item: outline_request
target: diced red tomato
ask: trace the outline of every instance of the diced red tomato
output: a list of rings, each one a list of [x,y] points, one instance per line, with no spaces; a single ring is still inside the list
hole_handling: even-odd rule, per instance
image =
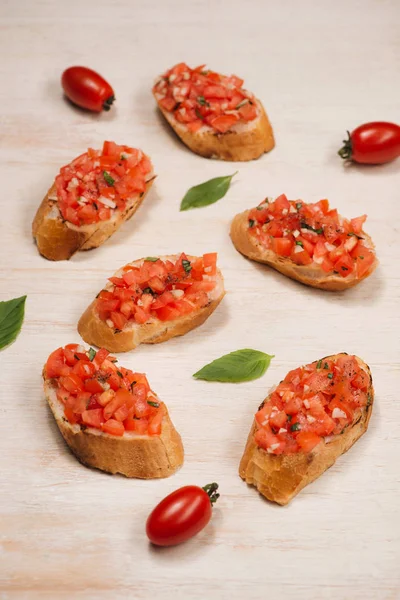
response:
[[[362,232],[362,228],[365,221],[367,217],[367,215],[362,215],[362,216],[355,218],[351,219],[351,226],[354,233],[359,234]]]
[[[307,453],[311,451],[316,445],[320,443],[321,437],[315,433],[310,431],[309,432],[305,431],[300,431],[296,438],[296,440],[301,449],[302,450]]]
[[[361,368],[355,357],[342,354],[333,359],[328,357],[289,372],[285,378],[264,402],[255,416],[258,428],[255,434],[255,443],[270,454],[290,454],[300,451],[308,453],[320,443],[321,439],[331,435],[340,435],[344,427],[354,422],[360,415],[359,409],[366,406],[368,399],[367,391],[371,384],[369,374]]]
[[[85,425],[97,428],[101,428],[101,427],[104,422],[103,413],[103,409],[96,409],[94,410],[85,410],[82,414],[82,421]]]
[[[163,406],[151,390],[145,374],[133,372],[123,367],[118,368],[114,363],[114,359],[107,350],[101,349],[92,357],[94,351],[80,352],[77,345],[68,345],[68,347],[59,349],[50,355],[48,362],[51,379],[46,372],[46,377],[52,380],[58,400],[63,406],[65,418],[72,424],[79,424],[96,428],[112,435],[122,436],[125,430],[150,435],[160,435],[162,426]],[[90,377],[84,380],[77,374],[78,368],[86,375],[90,373]],[[73,366],[66,365],[66,356],[71,363],[75,361]],[[65,368],[69,371],[65,374],[54,375],[60,371],[64,372]]]
[[[46,363],[46,374],[47,378],[51,378],[58,377],[61,375],[67,375],[70,370],[66,363],[66,358],[65,360],[63,349],[59,348],[52,353],[49,357]]]
[[[281,256],[290,257],[293,247],[293,242],[291,239],[282,237],[272,238],[272,250],[277,254]]]
[[[312,264],[326,273],[338,272],[344,278],[351,276],[361,279],[372,271],[376,263],[374,251],[365,247],[363,241],[358,239],[367,215],[350,220],[345,219],[339,216],[336,209],[329,210],[329,201],[324,199],[314,204],[307,204],[301,201],[289,201],[285,195],[281,195],[273,202],[267,200],[249,212],[248,221],[249,225],[248,234],[256,237],[261,245],[279,256],[289,258],[297,265],[307,266]]]
[[[165,321],[172,320],[201,308],[209,303],[209,295],[215,288],[217,281],[217,253],[208,253],[201,257],[189,260],[183,252],[175,261],[156,259],[145,259],[140,266],[126,265],[122,271],[122,277],[111,277],[109,280],[113,287],[107,290],[102,290],[98,296],[96,305],[100,319],[106,322],[108,326],[121,331],[132,322],[143,324],[155,318]],[[109,382],[114,390],[118,387],[115,382]],[[96,364],[97,357],[93,360]]]
[[[112,435],[119,436],[123,436],[125,429],[123,423],[117,420],[113,419],[109,419],[109,420],[102,424],[102,430],[104,433],[108,433]]]
[[[62,167],[59,174],[56,178],[56,191],[59,209],[64,219],[77,226],[95,223],[109,219],[115,210],[124,211],[128,198],[145,190],[146,186],[146,176],[152,171],[152,166],[147,156],[136,149],[106,141],[102,150],[89,149],[66,166]],[[101,201],[100,197],[105,197],[113,203],[113,207],[105,206]],[[138,170],[134,178],[130,174],[134,167]]]
[[[60,381],[63,387],[69,392],[73,394],[76,394],[81,391],[84,391],[85,388],[84,383],[81,378],[74,373],[70,372],[66,377],[60,377]]]
[[[352,273],[354,268],[354,263],[350,255],[344,252],[339,259],[335,262],[334,266],[335,270],[339,272],[342,277],[346,277]]]

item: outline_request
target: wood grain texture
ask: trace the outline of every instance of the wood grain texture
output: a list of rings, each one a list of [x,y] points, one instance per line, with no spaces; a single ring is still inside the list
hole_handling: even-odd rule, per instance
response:
[[[400,10],[398,0],[274,1],[204,0],[114,0],[36,0],[4,0],[0,4],[0,142],[1,206],[0,300],[28,294],[25,323],[18,341],[0,354],[0,477],[0,600],[72,599],[115,600],[131,598],[263,600],[266,596],[288,599],[393,600],[400,598],[399,429],[400,322],[399,161],[377,168],[344,167],[336,153],[346,129],[372,119],[399,121]],[[185,465],[176,475],[164,481],[132,481],[86,469],[68,452],[43,398],[41,383],[41,364],[55,347],[77,340],[76,323],[107,275],[136,257],[182,251],[195,254],[218,250],[228,295],[203,327],[164,344],[142,347],[122,357],[127,367],[144,372],[167,405],[185,446]],[[287,508],[270,505],[243,483],[236,472],[255,410],[272,384],[297,365],[340,350],[357,354],[370,365],[377,394],[368,433],[320,479],[305,489]],[[308,289],[263,266],[243,259],[229,241],[229,223],[235,214],[281,192],[312,202],[327,196],[343,215],[369,214],[366,229],[375,241],[380,264],[372,277],[349,292],[334,294]],[[101,247],[56,265],[40,257],[31,238],[31,221],[58,168],[90,146],[97,147],[106,139],[141,147],[151,156],[158,177],[148,197],[133,219]],[[276,135],[276,148],[256,162],[232,165],[195,156],[174,136],[157,111],[150,91],[154,76],[180,60],[238,74],[264,104]],[[186,545],[164,551],[150,548],[144,533],[144,521],[156,502],[173,489],[189,483],[202,484],[218,480],[222,493],[209,528]],[[116,90],[117,101],[110,113],[97,116],[75,109],[62,99],[59,80],[63,68],[84,63],[108,78]],[[191,375],[212,358],[242,347],[253,347],[277,355],[265,377],[250,384],[230,385],[191,380]],[[188,187],[212,177],[231,173],[240,169],[227,196],[212,207],[179,213],[179,203]]]

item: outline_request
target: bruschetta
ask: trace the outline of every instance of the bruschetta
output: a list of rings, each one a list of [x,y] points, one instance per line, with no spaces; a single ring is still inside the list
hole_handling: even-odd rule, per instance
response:
[[[316,479],[326,470],[366,432],[371,415],[374,393],[371,374],[368,366],[358,357],[342,353],[329,356],[289,372],[285,378],[261,404],[256,414],[239,468],[240,475],[247,483],[255,486],[261,494],[271,501],[285,505],[307,485]]]
[[[217,267],[217,253],[205,254],[201,257],[188,256],[183,253],[177,255],[144,258],[128,264],[115,273],[83,314],[78,323],[78,332],[87,343],[115,352],[125,352],[133,349],[142,343],[153,344],[163,342],[173,337],[183,335],[204,322],[216,308],[221,301],[225,293],[222,274]]]
[[[371,238],[362,230],[366,215],[348,220],[339,215],[336,209],[330,209],[328,200],[322,200],[313,204],[308,204],[300,200],[289,201],[284,194],[274,200],[266,198],[255,208],[236,215],[231,225],[231,238],[236,249],[250,259],[268,265],[289,277],[311,287],[335,291],[347,289],[359,283],[373,272],[378,263]]]
[[[50,260],[67,260],[78,250],[88,250],[99,246],[104,242],[127,220],[132,216],[143,201],[154,180],[153,168],[149,158],[140,150],[106,141],[101,150],[90,149],[62,168],[43,200],[35,216],[32,227],[33,236],[41,255]]]
[[[44,388],[46,398],[62,435],[73,454],[85,465],[111,473],[117,473],[130,477],[147,479],[167,477],[183,464],[183,449],[181,439],[170,419],[166,406],[151,389],[145,375],[119,366],[107,350],[101,349],[97,352],[91,348],[87,350],[78,344],[69,344],[63,348],[59,348],[50,355],[43,370]]]
[[[181,62],[159,77],[153,88],[153,94],[163,115],[178,136],[193,152],[208,158],[216,158],[231,161],[247,161],[259,158],[262,154],[271,150],[275,145],[272,128],[262,104],[253,94],[243,88],[243,80],[233,75],[227,76],[206,69],[204,65],[193,69]]]

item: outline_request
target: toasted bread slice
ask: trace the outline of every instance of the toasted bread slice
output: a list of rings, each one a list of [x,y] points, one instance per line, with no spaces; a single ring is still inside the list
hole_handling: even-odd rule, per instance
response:
[[[180,436],[175,429],[164,404],[162,404],[163,416],[161,424],[161,433],[157,435],[140,434],[134,431],[126,431],[121,435],[114,435],[103,431],[99,428],[88,426],[82,423],[72,423],[65,417],[64,406],[57,396],[57,380],[46,376],[46,365],[43,372],[45,396],[61,433],[69,448],[82,464],[114,474],[118,473],[130,478],[137,478],[146,479],[167,477],[172,474],[183,464],[184,452]],[[151,398],[155,400],[156,396],[152,394]]]
[[[214,289],[208,293],[208,302],[204,307],[195,309],[188,314],[184,314],[175,319],[163,321],[151,315],[145,323],[140,324],[131,319],[122,330],[116,332],[113,326],[100,318],[96,299],[92,302],[80,318],[78,325],[78,331],[83,339],[88,343],[99,347],[103,347],[112,352],[124,352],[134,349],[140,344],[154,344],[166,341],[174,337],[183,335],[204,323],[217,307],[225,294],[223,278],[221,272],[217,268],[215,278],[216,284]],[[178,254],[158,257],[164,261],[176,261],[180,258]],[[135,267],[139,267],[143,264],[145,259],[140,259],[129,264]],[[114,286],[109,281],[103,290],[112,290]],[[117,271],[113,276],[119,278],[123,272],[123,268]],[[188,256],[187,259],[192,262],[196,261],[198,257]]]
[[[143,201],[154,180],[153,168],[150,159],[140,150],[105,140],[102,149],[97,150],[90,148],[61,169],[54,182],[40,205],[32,224],[32,232],[40,253],[49,260],[67,260],[78,250],[87,250],[97,247],[106,241],[122,224],[132,216]]]
[[[207,158],[214,158],[231,161],[249,161],[257,158],[274,147],[274,138],[271,125],[260,101],[250,92],[243,88],[244,81],[234,75],[228,76],[205,69],[204,65],[193,69],[184,63],[180,63],[171,68],[157,80],[153,88],[153,94],[163,115],[180,139],[194,152]]]
[[[372,410],[374,394],[370,369],[361,359],[355,357],[358,364],[368,378],[367,401],[366,405],[359,409],[354,411],[354,419],[341,433],[323,438],[310,452],[300,451],[289,454],[273,454],[262,448],[256,443],[255,436],[261,427],[255,418],[249,434],[245,450],[240,463],[239,474],[245,482],[256,487],[259,492],[266,498],[281,505],[286,505],[307,485],[316,479],[325,471],[334,464],[337,458],[348,450],[367,430]],[[335,361],[340,355],[334,355],[321,360]],[[269,395],[259,409],[270,399]]]
[[[267,247],[254,235],[249,231],[249,217],[254,214],[254,210],[248,210],[235,216],[231,224],[230,235],[235,248],[242,254],[252,260],[266,264],[290,278],[312,287],[332,291],[340,291],[353,287],[372,274],[378,264],[374,249],[374,245],[370,236],[364,231],[359,232],[364,245],[374,257],[368,269],[359,276],[356,268],[345,277],[333,271],[327,272],[322,265],[314,261],[309,264],[301,265],[294,262],[290,256],[281,256],[272,249]]]
[[[204,157],[229,161],[248,161],[259,158],[263,154],[271,150],[275,145],[272,127],[262,104],[258,99],[256,103],[260,116],[248,123],[238,123],[224,133],[220,133],[205,125],[195,132],[191,132],[185,124],[178,122],[172,113],[168,112],[160,106],[159,107],[164,117],[184,144],[197,154]]]
[[[61,215],[57,205],[57,197],[54,183],[49,190],[43,200],[35,216],[32,226],[32,233],[37,245],[40,254],[46,258],[54,261],[67,260],[79,250],[89,250],[100,246],[126,221],[132,217],[145,198],[153,183],[155,176],[146,183],[146,191],[130,197],[123,212],[116,209],[109,220],[78,227],[64,220]]]

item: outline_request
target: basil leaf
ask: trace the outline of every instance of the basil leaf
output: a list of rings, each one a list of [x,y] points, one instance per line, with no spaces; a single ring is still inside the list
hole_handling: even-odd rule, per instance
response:
[[[233,177],[237,172],[232,175],[214,178],[191,188],[187,191],[181,202],[180,211],[184,211],[195,208],[207,206],[216,202],[220,199],[225,196],[230,186],[231,181]]]
[[[146,262],[157,262],[159,259],[160,261],[159,257],[147,257],[143,260]]]
[[[241,349],[225,355],[217,359],[206,365],[192,376],[198,379],[202,379],[208,381],[230,382],[234,383],[254,380],[262,376],[266,371],[270,364],[270,362],[274,355],[269,355],[257,350],[249,349]]]
[[[16,339],[20,331],[24,317],[24,313],[26,296],[22,296],[22,297],[0,302],[0,349],[4,348]]]
[[[112,177],[107,171],[103,171],[103,175],[104,179],[106,182],[108,186],[113,186],[115,182],[115,181]]]
[[[88,352],[88,357],[91,362],[93,361],[96,356],[97,353],[91,346]]]
[[[158,403],[153,401],[147,400],[147,404],[153,407],[157,408],[161,405]]]
[[[191,262],[188,260],[182,260],[182,265],[186,273],[190,273],[190,272],[192,269]]]

